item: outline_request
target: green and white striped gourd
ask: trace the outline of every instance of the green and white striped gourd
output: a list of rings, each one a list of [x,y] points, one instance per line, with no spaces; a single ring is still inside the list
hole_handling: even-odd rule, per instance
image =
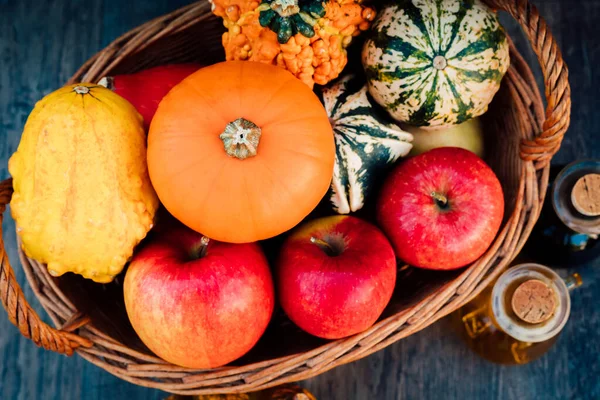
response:
[[[356,211],[362,208],[375,178],[389,165],[408,153],[411,149],[412,136],[390,121],[388,116],[376,110],[370,100],[364,80],[351,76],[346,76],[339,81],[322,89],[322,99],[334,131],[336,147],[336,158],[330,196],[331,203],[335,211],[341,214],[345,214]]]
[[[510,64],[508,40],[495,12],[478,0],[398,0],[381,9],[363,48],[362,61],[367,77],[370,95],[398,121],[418,126],[438,127],[460,123],[486,112],[489,104],[500,87],[500,83]]]

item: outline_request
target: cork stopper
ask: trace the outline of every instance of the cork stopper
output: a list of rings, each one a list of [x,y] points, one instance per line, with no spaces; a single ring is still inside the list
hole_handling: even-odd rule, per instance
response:
[[[600,174],[587,174],[580,178],[573,187],[571,194],[571,200],[574,207],[578,212],[586,216],[593,217],[600,216]]]
[[[550,287],[540,280],[532,279],[521,284],[515,291],[513,295],[511,304],[514,312],[521,320],[531,324],[539,324],[551,318],[557,306],[555,293]]]

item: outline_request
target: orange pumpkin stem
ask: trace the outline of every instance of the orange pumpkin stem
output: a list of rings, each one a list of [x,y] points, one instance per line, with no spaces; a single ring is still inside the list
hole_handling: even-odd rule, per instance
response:
[[[288,17],[300,13],[300,8],[298,4],[298,0],[274,0],[269,7],[283,17]]]
[[[243,118],[238,118],[238,119],[226,125],[224,132],[220,136],[220,138],[223,142],[226,153],[230,156],[243,160],[249,157],[256,156],[261,134],[261,129],[254,123]]]

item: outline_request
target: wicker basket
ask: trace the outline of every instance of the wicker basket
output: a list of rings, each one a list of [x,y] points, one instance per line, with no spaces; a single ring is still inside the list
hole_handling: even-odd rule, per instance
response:
[[[400,269],[395,294],[384,314],[374,326],[361,334],[335,341],[324,341],[303,333],[287,320],[281,311],[276,313],[267,332],[251,353],[229,366],[212,370],[192,370],[172,365],[154,356],[141,342],[130,326],[124,308],[120,279],[108,285],[97,285],[71,274],[57,279],[50,276],[44,266],[20,253],[21,262],[33,290],[57,328],[44,324],[27,302],[16,280],[2,242],[0,242],[0,297],[10,319],[28,339],[49,350],[70,355],[75,352],[90,362],[129,382],[180,394],[226,393],[252,391],[312,377],[338,366],[364,357],[422,329],[461,306],[478,293],[506,267],[521,249],[538,217],[547,188],[550,160],[558,149],[569,124],[570,110],[570,92],[567,69],[554,39],[535,7],[524,0],[487,0],[492,7],[507,11],[521,24],[539,59],[544,77],[547,107],[545,112],[532,72],[511,43],[511,66],[495,99],[485,117],[487,160],[501,180],[505,193],[506,210],[503,225],[494,243],[482,257],[467,269],[444,273],[435,273],[413,269]],[[204,0],[147,23],[123,35],[87,62],[70,81],[97,81],[100,77],[111,74],[131,72],[166,63],[193,61],[211,63],[224,59],[220,39],[223,29],[221,22],[211,14],[208,2]],[[11,200],[12,181],[0,182],[0,213]]]

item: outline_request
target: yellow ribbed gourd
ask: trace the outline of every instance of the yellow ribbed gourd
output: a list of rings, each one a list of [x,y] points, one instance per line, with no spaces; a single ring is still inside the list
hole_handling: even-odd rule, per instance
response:
[[[50,275],[59,276],[67,272],[74,272],[100,283],[109,282],[120,272],[133,253],[133,249],[146,235],[152,226],[158,200],[149,180],[146,159],[146,138],[141,117],[130,103],[106,88],[91,84],[79,84],[64,87],[48,95],[36,104],[26,123],[19,147],[9,161],[9,171],[13,178],[14,193],[11,202],[11,210],[26,256],[47,264]]]

